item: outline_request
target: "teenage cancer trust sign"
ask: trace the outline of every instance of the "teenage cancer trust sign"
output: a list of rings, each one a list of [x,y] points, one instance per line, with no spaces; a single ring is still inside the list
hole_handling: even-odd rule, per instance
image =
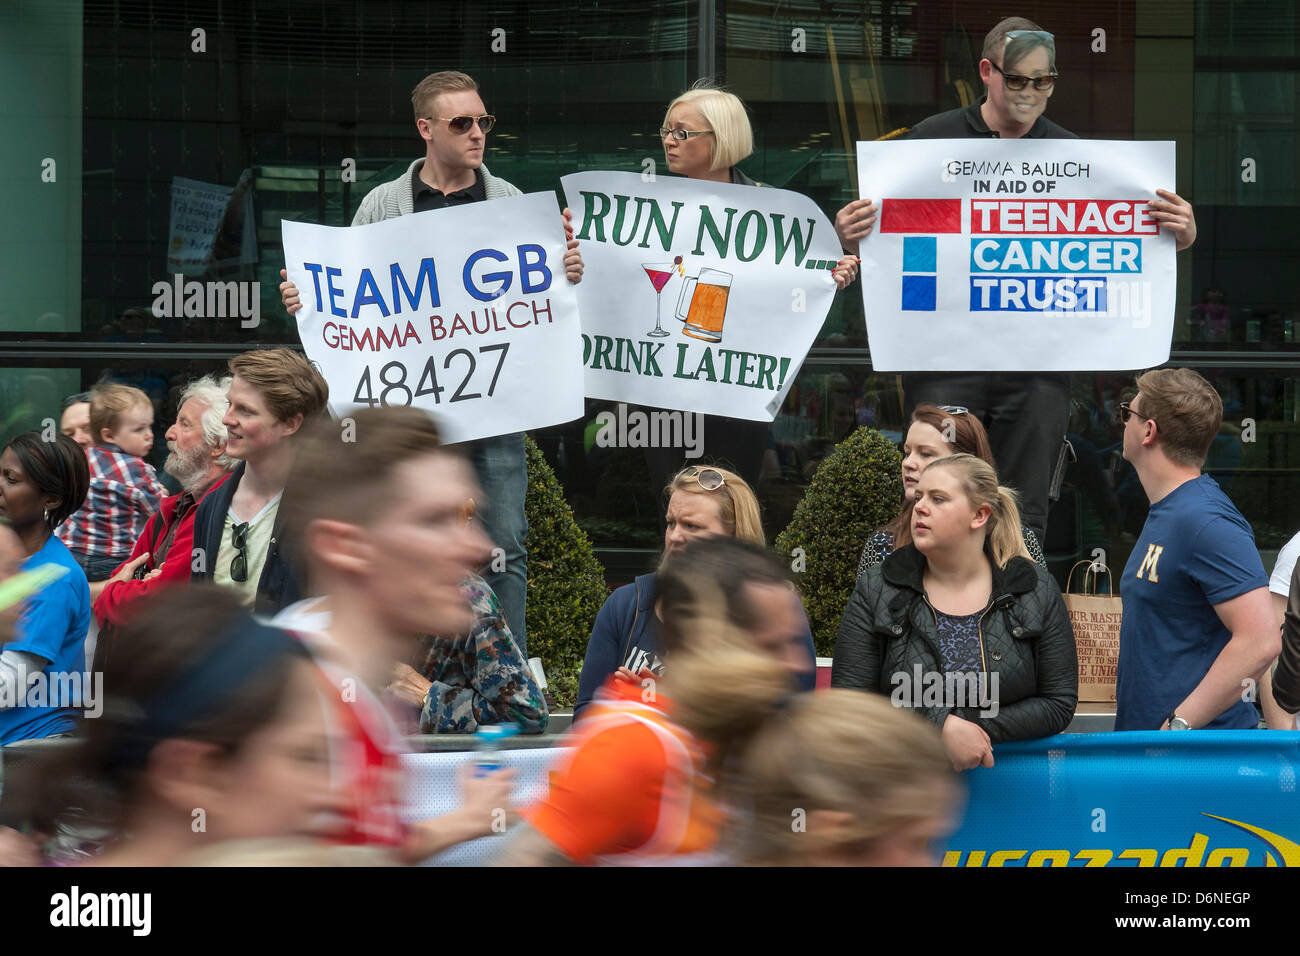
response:
[[[1148,213],[1157,188],[1173,189],[1175,159],[1173,142],[961,139],[857,143],[861,191],[881,207],[875,230],[861,244],[863,293],[872,363],[880,371],[1061,371],[1131,369],[1158,366],[1169,359],[1175,299],[1175,240]]]
[[[583,415],[578,308],[563,265],[565,244],[554,193],[546,192],[412,214],[361,226],[342,228],[282,221],[288,278],[298,287],[303,307],[297,314],[299,334],[308,358],[318,366],[330,387],[330,407],[337,416],[361,406],[415,405],[435,414],[447,441],[458,442],[562,423]]]
[[[831,273],[841,253],[832,225],[809,198],[783,190],[618,172],[585,172],[561,178],[585,261],[585,273],[578,292],[582,321],[582,353],[587,397],[768,422],[773,421],[836,294]]]

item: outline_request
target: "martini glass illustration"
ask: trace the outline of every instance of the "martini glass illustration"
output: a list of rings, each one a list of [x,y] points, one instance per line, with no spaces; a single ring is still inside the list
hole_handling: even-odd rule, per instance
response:
[[[662,329],[660,319],[662,290],[669,280],[677,267],[677,263],[660,263],[650,264],[642,263],[642,267],[656,292],[656,328],[645,334],[651,337],[665,337],[671,334],[667,331]]]

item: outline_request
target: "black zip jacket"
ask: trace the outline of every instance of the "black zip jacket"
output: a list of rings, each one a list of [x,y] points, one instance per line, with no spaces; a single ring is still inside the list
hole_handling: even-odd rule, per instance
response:
[[[941,727],[949,713],[981,725],[993,743],[1044,737],[1063,731],[1070,723],[1077,703],[1078,678],[1075,639],[1061,592],[1047,571],[1026,558],[1015,557],[1001,570],[993,566],[992,597],[980,620],[981,655],[996,709],[975,702],[968,706],[953,706],[951,697],[927,707],[913,677],[918,663],[923,674],[941,674],[943,667],[936,643],[936,618],[923,590],[924,557],[910,544],[892,554],[858,580],[840,624],[834,655],[831,687],[863,689],[891,696],[907,682],[913,708]]]
[[[193,546],[196,553],[191,564],[191,580],[210,582],[221,543],[226,515],[247,465],[242,461],[226,481],[203,499],[195,516]],[[282,523],[278,511],[266,559],[258,584],[254,612],[264,615],[273,615],[301,598],[299,580],[285,554]],[[200,548],[204,554],[201,562],[197,559]]]

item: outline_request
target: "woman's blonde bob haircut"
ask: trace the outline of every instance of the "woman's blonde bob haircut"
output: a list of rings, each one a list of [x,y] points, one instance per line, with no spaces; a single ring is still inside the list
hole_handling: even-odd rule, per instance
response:
[[[712,496],[718,507],[719,518],[731,537],[765,547],[765,538],[761,522],[760,511],[756,496],[748,484],[735,472],[716,466],[688,466],[677,473],[665,487],[665,498],[670,499],[677,491]],[[700,485],[696,477],[699,472],[707,470],[717,471],[723,478],[724,484],[711,492]]]
[[[741,100],[730,92],[707,85],[700,81],[669,104],[666,111],[663,125],[668,127],[668,115],[676,105],[689,105],[701,114],[714,134],[710,143],[711,172],[732,167],[753,153],[753,137],[751,125],[745,108]]]

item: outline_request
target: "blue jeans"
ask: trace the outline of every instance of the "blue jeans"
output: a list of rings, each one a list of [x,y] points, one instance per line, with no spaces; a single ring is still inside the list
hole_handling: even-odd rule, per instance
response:
[[[127,557],[102,557],[73,551],[72,555],[86,575],[88,582],[93,583],[109,579],[118,566],[124,561]]]
[[[505,554],[495,554],[483,576],[498,597],[513,635],[526,661],[526,621],[527,553],[525,546],[528,528],[524,505],[527,486],[527,476],[524,437],[521,432],[467,442],[461,445],[474,467],[485,501],[477,501],[477,514],[490,538]]]

